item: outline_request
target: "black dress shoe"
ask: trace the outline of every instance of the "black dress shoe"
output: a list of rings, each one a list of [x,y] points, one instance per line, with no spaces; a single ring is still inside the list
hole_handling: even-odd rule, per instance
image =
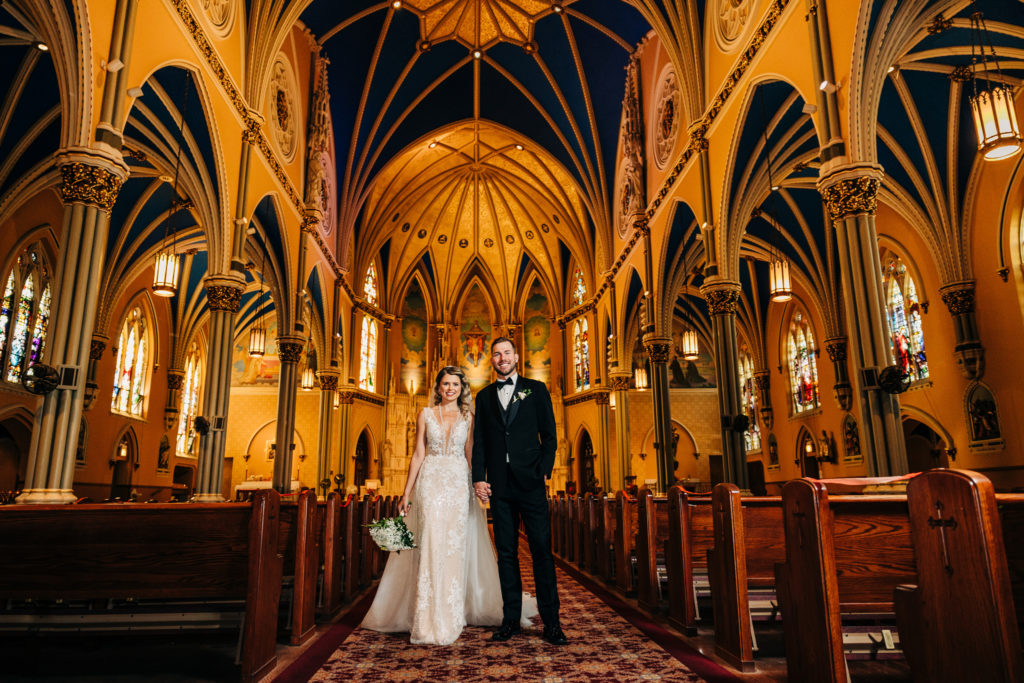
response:
[[[568,641],[561,628],[558,624],[551,626],[545,626],[543,632],[542,636],[544,640],[551,644],[560,646],[568,644]]]
[[[502,642],[507,641],[513,637],[513,636],[521,634],[521,627],[517,624],[506,622],[501,625],[499,629],[492,634],[491,641]]]

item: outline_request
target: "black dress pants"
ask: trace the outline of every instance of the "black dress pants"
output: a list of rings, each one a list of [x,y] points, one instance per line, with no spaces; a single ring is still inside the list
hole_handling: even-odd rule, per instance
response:
[[[516,484],[509,471],[505,491],[491,499],[491,509],[500,583],[504,607],[503,612],[503,621],[518,624],[521,618],[522,602],[522,585],[518,555],[518,527],[521,520],[527,538],[531,554],[539,613],[546,626],[559,625],[559,603],[551,544],[550,520],[544,485],[523,488]]]

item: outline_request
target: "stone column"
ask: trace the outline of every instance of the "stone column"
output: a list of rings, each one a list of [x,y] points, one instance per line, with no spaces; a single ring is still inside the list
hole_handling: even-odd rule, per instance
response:
[[[670,452],[672,441],[670,400],[669,395],[668,361],[672,342],[671,338],[656,336],[650,333],[643,336],[643,344],[650,360],[651,372],[650,383],[652,391],[654,414],[654,427],[657,456],[658,487],[659,493],[665,493],[675,480],[672,465],[673,456]]]
[[[336,471],[331,461],[331,454],[333,450],[333,436],[334,398],[336,394],[338,385],[338,372],[325,370],[318,374],[321,392],[319,414],[317,473],[314,485],[319,492],[319,482],[325,478],[331,479]]]
[[[42,397],[35,414],[24,491],[17,499],[17,503],[72,503],[76,498],[72,489],[77,445],[86,386],[86,372],[89,365],[92,338],[98,302],[98,291],[104,267],[111,209],[128,172],[121,158],[101,156],[85,148],[67,151],[57,158],[61,175],[58,191],[64,206],[64,211],[52,317],[47,342],[47,364],[56,367],[67,366],[78,370],[74,386],[58,388]]]
[[[706,300],[711,314],[715,349],[716,381],[718,386],[723,452],[723,474],[725,481],[736,484],[740,489],[749,490],[744,437],[747,427],[742,402],[742,395],[739,378],[736,316],[740,292],[740,283],[731,281],[719,280],[705,284],[701,290]]]
[[[109,338],[103,335],[94,335],[92,339],[90,347],[88,371],[85,386],[83,401],[83,410],[86,411],[90,410],[97,396],[98,391],[97,368],[98,362],[106,348]]]
[[[293,460],[293,442],[297,388],[299,376],[299,367],[305,346],[305,338],[297,336],[278,336],[278,352],[280,363],[279,393],[275,441],[276,447],[272,482],[274,489],[281,493],[289,493],[291,486],[291,475]]]
[[[594,471],[600,480],[598,484],[608,491],[611,475],[611,455],[609,451],[609,433],[610,423],[612,419],[610,407],[610,392],[606,390],[598,390],[595,397],[598,413],[597,454],[600,460],[600,469]],[[581,482],[580,491],[586,482]]]
[[[757,392],[757,402],[760,407],[759,412],[762,423],[768,431],[772,430],[774,422],[773,411],[770,392],[770,370],[758,370],[753,373],[754,386]],[[762,438],[766,439],[768,435],[764,434]]]
[[[169,368],[167,372],[167,397],[164,412],[164,425],[166,430],[170,430],[177,425],[180,412],[180,403],[181,391],[184,380],[184,370],[177,368]]]
[[[202,416],[210,423],[206,435],[199,431],[199,449],[197,480],[193,502],[222,502],[224,498],[221,491],[225,450],[225,429],[229,406],[232,350],[234,339],[234,320],[240,305],[245,283],[240,275],[209,275],[205,282],[208,305],[210,310],[208,355],[202,402]]]
[[[826,351],[833,365],[836,381],[833,387],[834,397],[838,406],[845,411],[849,411],[852,405],[853,390],[849,380],[847,361],[847,339],[843,337],[825,339]]]
[[[613,372],[610,375],[610,382],[615,408],[612,412],[615,420],[615,446],[616,457],[613,462],[609,457],[610,465],[609,479],[605,484],[605,490],[611,493],[625,487],[625,477],[631,475],[631,453],[629,423],[629,397],[628,392],[631,373]]]
[[[334,457],[335,474],[340,474],[345,478],[343,489],[352,483],[353,472],[352,459],[354,446],[351,433],[352,426],[351,415],[355,392],[350,385],[339,390],[339,444],[338,451]],[[335,485],[332,478],[332,490]]]
[[[878,191],[882,176],[881,167],[873,164],[844,166],[820,179],[818,185],[835,230],[847,328],[857,332],[850,337],[850,353],[854,366],[854,394],[861,408],[870,476],[888,476],[905,474],[908,470],[898,399],[878,387],[878,377],[882,369],[892,364],[888,324],[886,319],[875,217]]]
[[[965,378],[969,380],[980,380],[985,374],[985,355],[978,331],[974,309],[975,301],[975,282],[972,280],[953,283],[939,288],[940,296],[954,320],[955,341],[954,354],[958,367]]]

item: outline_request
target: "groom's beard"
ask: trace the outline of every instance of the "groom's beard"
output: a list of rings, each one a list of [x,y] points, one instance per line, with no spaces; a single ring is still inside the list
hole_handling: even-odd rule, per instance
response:
[[[505,379],[507,378],[516,371],[516,365],[514,364],[509,368],[507,372],[503,373],[501,369],[496,365],[492,365],[499,379]]]

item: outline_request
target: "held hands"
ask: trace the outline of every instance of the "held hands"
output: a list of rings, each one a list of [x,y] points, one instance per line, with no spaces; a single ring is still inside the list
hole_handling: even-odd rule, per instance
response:
[[[479,481],[474,484],[474,490],[475,494],[480,501],[486,503],[488,502],[491,495],[491,487],[486,481]]]
[[[412,503],[411,499],[407,495],[403,495],[398,507],[399,513],[401,516],[405,516],[410,508]]]

